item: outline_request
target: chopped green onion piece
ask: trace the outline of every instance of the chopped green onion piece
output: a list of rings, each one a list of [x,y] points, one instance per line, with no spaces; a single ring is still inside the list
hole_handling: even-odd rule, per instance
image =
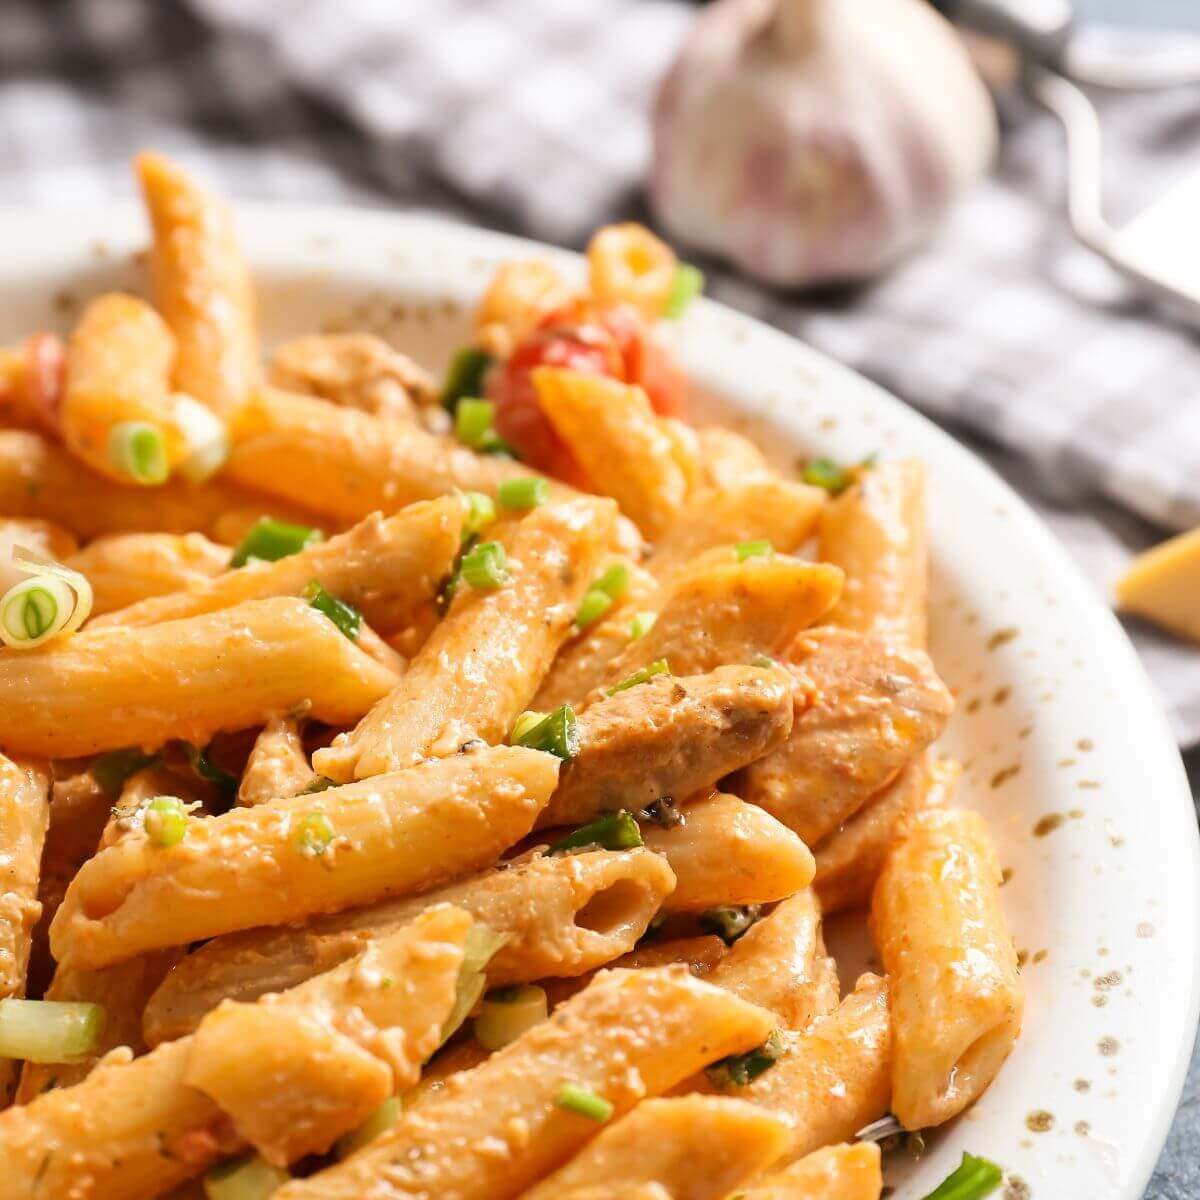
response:
[[[472,587],[478,590],[490,590],[502,586],[509,578],[505,548],[498,542],[490,541],[476,545],[461,557],[461,576]]]
[[[106,1020],[106,1010],[94,1003],[17,999],[0,999],[0,1059],[19,1059],[42,1064],[62,1063],[74,1061],[92,1052],[97,1044]]]
[[[158,427],[147,422],[129,421],[116,423],[110,428],[107,446],[107,458],[116,469],[139,483],[153,485],[164,483],[170,473],[164,434]]]
[[[644,844],[639,826],[630,812],[625,809],[614,813],[608,813],[587,824],[581,826],[559,841],[550,846],[547,853],[553,855],[576,849],[594,848],[615,851],[639,847]]]
[[[474,1035],[479,1044],[489,1051],[499,1050],[514,1041],[529,1029],[545,1021],[548,1015],[548,1003],[546,991],[535,984],[493,990],[486,995],[474,1024]]]
[[[272,562],[291,556],[323,541],[325,536],[320,529],[287,522],[268,517],[262,517],[249,529],[235,549],[230,562],[230,568],[240,568],[252,560]]]
[[[497,488],[497,497],[501,506],[511,510],[522,510],[535,508],[544,504],[549,497],[549,485],[547,480],[540,476],[526,476],[502,481]]]
[[[602,617],[612,606],[614,602],[613,598],[605,592],[593,587],[586,591],[581,601],[575,617],[575,625],[581,631],[589,627]]]
[[[550,753],[566,761],[576,757],[580,748],[580,738],[576,717],[570,705],[565,704],[535,724],[522,730],[519,736],[513,736],[512,744]]]
[[[464,539],[479,533],[496,519],[496,508],[492,498],[483,493],[472,491],[465,493],[467,513],[463,528]]]
[[[766,1071],[783,1055],[784,1049],[780,1035],[775,1030],[762,1045],[744,1054],[727,1057],[713,1064],[707,1069],[710,1079],[719,1087],[744,1087]]]
[[[509,939],[509,935],[498,933],[482,922],[476,921],[468,932],[463,948],[463,955],[458,975],[455,1003],[441,1030],[442,1045],[458,1030],[481,998],[486,988],[485,969],[493,956]]]
[[[813,486],[820,487],[834,495],[839,494],[853,482],[853,475],[830,459],[821,457],[809,461],[804,469],[802,477],[805,482]]]
[[[494,404],[490,401],[473,397],[464,397],[458,403],[455,415],[455,434],[462,443],[473,448],[479,447],[490,435],[494,435]]]
[[[213,1167],[204,1177],[203,1186],[207,1200],[265,1200],[292,1178],[287,1171],[269,1164],[257,1156],[246,1156]]]
[[[351,641],[355,641],[359,634],[362,622],[362,615],[355,607],[329,594],[317,580],[311,580],[305,590],[305,598],[309,600],[310,606],[323,614]]]
[[[773,553],[773,547],[771,541],[764,539],[747,541],[736,544],[735,549],[738,561],[743,562],[750,558],[757,557],[770,557]]]
[[[617,562],[606,569],[590,586],[591,590],[598,590],[615,600],[621,598],[628,590],[631,580],[631,574],[627,564]]]
[[[147,754],[136,748],[127,748],[112,751],[93,760],[89,769],[92,777],[110,799],[117,800],[124,784],[129,777],[148,766],[152,765],[159,761],[159,756],[155,754]]]
[[[193,770],[198,777],[216,786],[228,794],[236,794],[240,782],[237,777],[214,762],[209,755],[210,746],[200,749],[188,743],[182,743],[183,750]]]
[[[766,669],[777,668],[779,664],[776,660],[768,656],[760,654],[750,661],[752,666]]]
[[[335,830],[330,818],[323,813],[314,812],[306,815],[297,825],[294,842],[297,849],[303,856],[315,858],[325,854],[334,840]]]
[[[753,926],[759,918],[761,910],[760,905],[747,905],[743,906],[720,906],[707,910],[700,915],[699,920],[700,925],[709,932],[717,934],[728,944],[732,944]]]
[[[514,723],[509,738],[510,744],[520,744],[523,737],[531,730],[545,720],[549,714],[536,710],[525,710]]]
[[[617,684],[607,689],[607,695],[611,696],[617,693],[642,684],[654,677],[661,674],[670,674],[669,664],[666,659],[659,659],[635,672]]]
[[[992,1193],[1002,1182],[1002,1171],[997,1165],[987,1159],[964,1153],[961,1163],[935,1190],[927,1195],[923,1200],[981,1200]]]
[[[459,350],[452,359],[447,372],[442,394],[443,407],[454,413],[462,397],[477,396],[483,392],[485,375],[493,360],[489,354],[475,347],[467,346]]]
[[[401,1097],[393,1096],[385,1100],[354,1130],[340,1138],[336,1143],[335,1150],[338,1157],[344,1159],[373,1141],[395,1124],[401,1116],[403,1107]]]
[[[671,319],[676,319],[684,315],[694,299],[703,292],[705,281],[703,273],[695,266],[681,261],[676,268],[671,290],[664,307],[664,316]]]
[[[188,449],[187,454],[178,465],[178,472],[191,482],[198,483],[210,478],[219,471],[228,458],[230,443],[226,424],[213,412],[187,393],[175,393],[172,398],[174,405],[174,421]]]
[[[58,619],[60,611],[59,599],[44,583],[30,579],[23,587],[15,588],[5,597],[3,618],[6,631],[16,642],[28,642],[42,637]]]
[[[562,1086],[556,1096],[554,1102],[557,1106],[599,1123],[607,1122],[613,1116],[614,1106],[610,1101],[574,1083],[567,1083]]]
[[[653,628],[657,618],[657,613],[649,611],[636,613],[630,625],[630,640],[637,640],[643,637]]]
[[[333,787],[338,786],[335,781],[323,775],[317,775],[299,794],[303,795],[314,794],[318,793]]]
[[[177,798],[169,796],[157,796],[149,803],[144,818],[144,827],[147,835],[153,843],[166,849],[183,841],[187,832],[187,813],[183,802]]]

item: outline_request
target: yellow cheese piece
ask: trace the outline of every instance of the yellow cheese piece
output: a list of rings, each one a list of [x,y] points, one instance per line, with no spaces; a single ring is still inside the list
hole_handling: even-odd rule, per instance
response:
[[[1122,611],[1142,616],[1183,637],[1200,643],[1200,527],[1168,540],[1137,557],[1116,585],[1117,604]]]

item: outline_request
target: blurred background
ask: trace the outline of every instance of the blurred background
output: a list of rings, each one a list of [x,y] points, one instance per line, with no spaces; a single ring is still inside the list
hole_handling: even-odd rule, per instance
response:
[[[1075,0],[950,0],[935,8],[922,0],[258,0],[0,0],[0,203],[76,207],[132,195],[131,155],[148,146],[176,157],[230,197],[416,208],[577,248],[597,225],[624,218],[647,222],[706,272],[708,294],[794,333],[873,378],[983,454],[1040,511],[1106,597],[1135,552],[1200,523],[1200,184],[1200,2],[1196,0]],[[1200,782],[1200,649],[1132,620],[1127,625],[1162,696],[1194,783]],[[1182,1108],[1148,1195],[1160,1200],[1200,1197],[1200,1066],[1194,1061]]]

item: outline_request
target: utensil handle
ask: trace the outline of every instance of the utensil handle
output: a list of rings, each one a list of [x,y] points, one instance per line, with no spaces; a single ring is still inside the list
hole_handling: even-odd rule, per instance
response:
[[[938,6],[949,19],[978,32],[1000,37],[1014,44],[1026,59],[1053,68],[1060,63],[1074,26],[1074,13],[1070,0],[940,0]]]

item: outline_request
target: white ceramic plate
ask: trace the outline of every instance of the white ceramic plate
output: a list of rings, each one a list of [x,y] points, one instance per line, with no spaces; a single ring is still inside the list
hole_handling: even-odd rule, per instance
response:
[[[960,799],[985,812],[1011,875],[1003,896],[1016,943],[1028,955],[1025,1035],[999,1079],[972,1112],[936,1137],[920,1163],[894,1162],[888,1171],[898,1199],[922,1197],[954,1167],[965,1148],[1004,1165],[1008,1198],[1140,1200],[1177,1104],[1197,1018],[1200,855],[1191,798],[1176,749],[1141,668],[1118,625],[1030,510],[982,464],[922,418],[848,370],[750,319],[705,301],[670,332],[699,392],[699,412],[752,431],[785,470],[800,455],[817,451],[851,462],[873,452],[916,455],[928,463],[933,548],[932,654],[960,703],[942,745],[968,765]],[[347,210],[245,207],[238,212],[242,236],[256,270],[267,339],[332,327],[374,329],[435,368],[464,337],[469,307],[498,261],[529,251],[528,244],[423,218]],[[0,343],[41,327],[67,328],[80,300],[104,288],[140,286],[133,258],[146,239],[141,219],[131,207],[83,213],[0,213]]]

